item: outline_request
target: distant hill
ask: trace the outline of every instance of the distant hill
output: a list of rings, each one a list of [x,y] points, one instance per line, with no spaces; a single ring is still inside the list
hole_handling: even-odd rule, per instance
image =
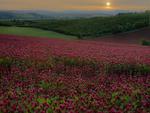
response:
[[[37,12],[33,12],[19,11],[0,11],[0,19],[39,19],[46,18],[50,18],[50,17],[36,13]]]
[[[127,13],[132,11],[121,10],[107,11],[66,11],[60,12],[44,11],[38,11],[26,10],[22,10],[14,11],[16,10],[12,11],[14,10],[10,11],[12,10],[8,11],[0,11],[0,19],[27,19],[31,20],[42,19],[59,19],[66,18],[64,19],[80,18],[88,18],[92,17],[105,16],[110,16],[115,15],[119,13]]]

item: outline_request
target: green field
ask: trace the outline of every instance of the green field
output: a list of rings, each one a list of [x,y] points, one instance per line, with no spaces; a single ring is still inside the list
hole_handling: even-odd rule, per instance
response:
[[[0,34],[8,34],[13,35],[26,36],[41,37],[55,38],[59,38],[72,39],[76,39],[76,37],[74,36],[65,35],[60,33],[58,33],[51,31],[42,30],[37,28],[23,27],[8,27],[0,26]]]

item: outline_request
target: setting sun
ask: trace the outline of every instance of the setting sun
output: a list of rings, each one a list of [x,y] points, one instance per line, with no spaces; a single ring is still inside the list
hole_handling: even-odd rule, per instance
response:
[[[106,2],[106,6],[110,7],[109,6],[112,4],[110,2]]]

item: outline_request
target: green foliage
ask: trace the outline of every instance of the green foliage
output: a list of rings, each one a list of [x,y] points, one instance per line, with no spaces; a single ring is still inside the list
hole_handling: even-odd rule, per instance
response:
[[[61,98],[58,96],[53,96],[55,97],[47,98],[37,98],[37,102],[40,104],[42,104],[46,103],[50,105],[52,106],[46,110],[48,111],[46,112],[50,113],[53,113],[53,110],[59,105],[55,104],[55,101],[59,100]]]
[[[65,86],[61,83],[54,83],[50,82],[49,84],[49,82],[41,81],[39,85],[40,87],[46,90],[53,89],[60,89],[64,87]]]
[[[105,64],[105,68],[104,71],[105,69],[105,74],[109,75],[114,74],[119,75],[123,74],[128,75],[148,75],[150,72],[150,66],[149,65],[139,64],[132,65],[130,64],[114,64],[116,65],[112,64]]]
[[[112,95],[111,99],[111,103],[115,103],[113,102],[117,99],[115,98],[120,94],[117,92],[113,92]]]
[[[42,62],[35,62],[35,66],[39,71],[42,70],[46,69],[50,69],[55,65],[53,60],[54,59],[51,58],[47,59],[44,63]]]
[[[41,104],[45,103],[46,101],[46,99],[44,98],[38,98],[37,101]]]
[[[4,58],[0,58],[0,66],[4,66],[5,67],[10,68],[13,62],[14,61],[10,58],[6,58],[8,57]]]
[[[103,64],[102,62],[98,62],[94,60],[83,59],[76,57],[77,58],[59,57],[52,57],[45,61],[41,62],[37,62],[33,60],[21,59],[15,59],[7,57],[5,58],[0,58],[0,66],[10,69],[12,65],[14,65],[18,67],[21,71],[23,71],[31,67],[34,67],[39,70],[37,71],[49,70],[49,69],[53,70],[53,73],[51,74],[57,75],[66,73],[66,67],[72,69],[74,68],[79,69],[83,69],[83,71],[82,72],[83,75],[90,76],[98,75],[101,73],[108,75],[129,75],[134,76],[134,75],[138,76],[143,75],[149,75],[150,73],[150,66],[145,64],[108,64],[110,63]],[[44,82],[46,81],[41,81],[39,85],[41,87],[46,90],[48,89],[52,89],[63,88],[64,86],[63,84]],[[70,74],[72,73],[68,73],[68,75]],[[85,69],[86,67],[86,70],[84,70]]]
[[[150,41],[144,40],[142,40],[142,45],[146,46],[150,46]]]
[[[126,14],[114,16],[106,17],[97,17],[88,19],[84,19],[66,20],[61,20],[49,21],[47,20],[43,21],[39,21],[36,23],[40,24],[41,27],[43,23],[47,23],[46,29],[50,29],[55,31],[63,33],[77,36],[78,38],[89,37],[95,37],[103,35],[108,34],[116,33],[129,31],[135,29],[137,29],[148,26],[148,15],[145,13],[137,14]]]
[[[42,104],[46,103],[51,104],[55,101],[59,99],[59,96],[53,96],[55,97],[47,98],[48,99],[42,98],[37,98],[37,103],[38,101],[41,105]]]
[[[49,89],[51,85],[48,83],[44,81],[41,81],[40,85],[39,86],[44,89],[48,90]]]
[[[105,95],[105,93],[101,91],[97,94],[101,97],[104,97]]]
[[[83,39],[83,38],[82,34],[78,34],[77,37],[79,39]]]
[[[111,98],[111,103],[112,105],[116,104],[116,105],[120,106],[121,109],[123,109],[127,106],[126,105],[132,102],[132,100],[130,96],[125,94],[121,94],[118,92],[113,92]]]
[[[139,68],[139,71],[144,74],[146,74],[150,73],[150,66],[145,65],[141,65]]]

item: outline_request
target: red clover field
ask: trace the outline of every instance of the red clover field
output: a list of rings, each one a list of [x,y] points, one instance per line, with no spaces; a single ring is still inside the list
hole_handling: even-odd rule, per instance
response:
[[[119,44],[93,41],[73,40],[39,38],[5,35],[0,35],[0,113],[150,113],[150,47],[137,45],[125,44]]]

